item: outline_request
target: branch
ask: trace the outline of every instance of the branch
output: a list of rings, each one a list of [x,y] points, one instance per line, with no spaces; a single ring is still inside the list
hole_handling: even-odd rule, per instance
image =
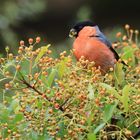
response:
[[[35,86],[30,85],[25,79],[21,73],[21,76],[23,78],[19,80],[29,88],[33,90],[38,93],[38,94],[42,96],[44,93],[41,92],[35,88]],[[60,111],[65,112],[65,109],[63,107],[67,102],[69,99],[68,99],[65,101],[64,102],[59,108]],[[71,119],[73,118],[73,116],[69,114],[66,114],[64,115]],[[48,102],[52,102],[51,101],[46,95],[45,98]]]

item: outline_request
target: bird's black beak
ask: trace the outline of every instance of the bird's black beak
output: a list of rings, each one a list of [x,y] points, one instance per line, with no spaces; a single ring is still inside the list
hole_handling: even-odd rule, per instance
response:
[[[77,31],[76,30],[72,28],[69,33],[69,37],[72,37],[70,38],[75,37],[77,36]]]

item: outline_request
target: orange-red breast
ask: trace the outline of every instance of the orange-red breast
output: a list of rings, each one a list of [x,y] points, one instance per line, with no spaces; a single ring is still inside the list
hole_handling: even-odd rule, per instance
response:
[[[100,66],[101,67],[101,71],[102,73],[106,73],[109,69],[109,68],[114,67],[115,62],[119,59],[119,57],[115,50],[113,49],[111,44],[105,36],[99,29],[97,25],[96,25],[90,21],[86,21],[78,23],[70,30],[69,36],[71,37],[75,37],[75,40],[73,44],[74,54],[78,61],[83,55],[87,60],[92,61],[94,61],[96,67]]]

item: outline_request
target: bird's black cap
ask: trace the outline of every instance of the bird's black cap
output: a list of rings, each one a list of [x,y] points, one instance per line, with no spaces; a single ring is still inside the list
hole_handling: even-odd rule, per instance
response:
[[[81,31],[79,30],[81,30],[86,26],[96,26],[96,24],[94,22],[90,21],[81,21],[83,22],[79,22],[74,25],[70,31],[69,36],[72,37],[77,37],[79,32]]]

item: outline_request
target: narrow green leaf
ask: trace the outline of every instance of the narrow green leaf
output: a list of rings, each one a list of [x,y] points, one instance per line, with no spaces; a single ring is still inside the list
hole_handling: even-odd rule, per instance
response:
[[[30,138],[34,140],[37,140],[38,138],[37,132],[36,134],[33,130],[30,135]]]
[[[89,94],[87,95],[90,100],[94,99],[94,93],[95,91],[92,85],[90,83],[88,86],[88,90]]]
[[[18,122],[22,120],[24,118],[22,114],[16,114],[15,118],[14,118],[13,122]]]
[[[2,122],[6,122],[6,121],[10,119],[8,118],[10,114],[10,111],[9,110],[4,108],[5,109],[1,108],[0,109],[0,115],[1,113],[0,117],[0,121]]]
[[[94,131],[94,134],[96,134],[104,127],[106,123],[104,123],[100,124]]]
[[[51,73],[49,75],[47,81],[48,79],[48,86],[51,87],[55,77],[57,73],[57,70],[56,69],[52,69]]]
[[[42,101],[38,101],[37,103],[36,101],[36,104],[38,108],[42,108]]]
[[[134,66],[135,64],[135,57],[134,52],[139,48],[132,48],[132,46],[127,46],[123,48],[124,53],[122,57],[120,58],[127,60],[130,58],[133,60],[130,62],[129,61],[129,65]]]
[[[103,116],[103,118],[104,122],[108,122],[112,117],[117,105],[117,103],[113,104],[109,104],[105,105]]]
[[[66,57],[63,61],[62,59],[61,61],[57,66],[58,74],[61,79],[62,77],[66,71],[67,69],[66,62],[67,64],[68,59]]]
[[[14,111],[15,113],[19,112],[17,110],[17,107],[19,110],[19,101],[16,99],[12,101],[9,107],[9,111]]]
[[[115,82],[116,80],[117,85],[122,85],[124,81],[124,77],[123,64],[119,63],[116,63],[114,71]]]
[[[94,116],[95,115],[91,112],[90,111],[89,117],[87,119],[88,126],[91,126],[92,120]]]
[[[101,86],[106,89],[106,90],[109,94],[113,94],[114,96],[120,100],[121,100],[121,97],[118,93],[116,89],[115,91],[115,88],[110,86],[110,85],[104,83],[100,83],[100,87]]]
[[[42,88],[47,89],[48,87],[47,77],[45,75],[41,74],[41,79],[44,84],[44,87]]]
[[[64,122],[62,122],[59,124],[60,128],[59,133],[60,137],[63,137],[67,131],[65,128],[65,126]]]
[[[96,135],[93,133],[89,133],[87,136],[88,140],[96,140]]]
[[[124,108],[124,111],[127,112],[128,112],[128,108],[129,104],[128,105],[129,99],[129,94],[131,90],[131,86],[129,85],[125,85],[125,86],[122,91],[122,95],[121,100],[123,104]]]
[[[41,49],[37,57],[36,57],[34,66],[35,66],[43,55],[46,54],[46,53],[48,49],[51,45],[49,44],[46,46],[41,47]]]

